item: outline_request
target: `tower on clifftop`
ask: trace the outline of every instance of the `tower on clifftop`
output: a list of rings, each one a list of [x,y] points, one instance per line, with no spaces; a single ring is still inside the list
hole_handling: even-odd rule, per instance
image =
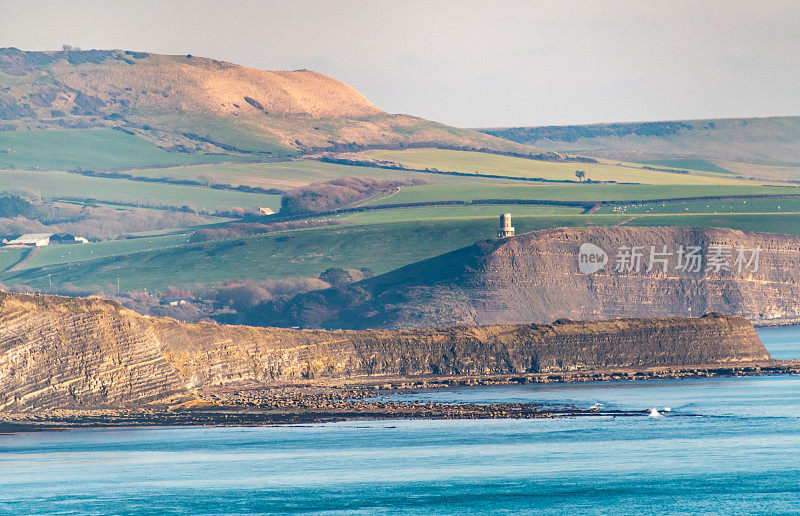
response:
[[[498,238],[504,238],[516,235],[515,234],[515,228],[511,224],[511,213],[506,213],[501,215],[501,226],[499,230]]]

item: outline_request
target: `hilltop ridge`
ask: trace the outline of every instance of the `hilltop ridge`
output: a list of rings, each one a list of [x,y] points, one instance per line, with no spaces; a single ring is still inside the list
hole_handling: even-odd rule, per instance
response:
[[[48,97],[57,96],[55,106],[69,112],[100,112],[106,108],[113,111],[149,110],[154,113],[170,113],[176,110],[245,115],[263,112],[288,115],[307,115],[313,117],[368,117],[382,112],[352,87],[334,79],[310,70],[278,71],[259,70],[217,60],[189,55],[166,55],[127,51],[74,51],[28,52],[7,48],[0,50],[0,71],[7,75],[23,78],[39,73],[54,79],[50,87],[34,79],[32,83],[34,93],[28,97],[30,109],[42,118],[48,116]],[[27,108],[18,107],[20,113]]]
[[[745,176],[773,179],[795,178],[800,168],[800,116],[774,116],[772,117],[708,119],[610,123],[578,125],[483,128],[482,132],[549,151],[579,153],[584,156],[638,162],[659,166],[694,168],[711,172],[741,174]]]
[[[142,137],[166,149],[178,152],[292,154],[325,150],[438,146],[530,152],[530,148],[470,130],[455,128],[411,116],[385,113],[348,84],[310,70],[270,71],[250,68],[227,62],[190,55],[163,55],[145,52],[114,50],[74,50],[31,52],[5,47],[0,52],[0,130],[45,130],[49,129],[111,127]]]

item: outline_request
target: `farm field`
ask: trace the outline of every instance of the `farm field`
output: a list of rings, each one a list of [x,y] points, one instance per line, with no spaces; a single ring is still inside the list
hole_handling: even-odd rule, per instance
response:
[[[599,181],[609,181],[664,185],[725,185],[748,184],[748,182],[714,173],[709,175],[671,173],[638,169],[635,165],[623,166],[610,162],[592,163],[568,163],[550,162],[473,152],[430,149],[416,149],[392,151],[380,150],[364,152],[365,156],[374,159],[400,163],[412,168],[435,168],[442,171],[453,171],[471,174],[488,174],[565,181],[576,181],[575,171],[579,169],[585,171],[588,179]]]
[[[800,198],[780,198],[764,198],[696,201],[684,201],[660,203],[647,203],[622,206],[604,206],[597,213],[646,214],[660,214],[679,213],[708,214],[743,213],[800,213]]]
[[[655,226],[724,227],[746,231],[776,233],[795,235],[800,235],[800,214],[795,213],[791,214],[725,214],[721,215],[705,214],[665,215],[643,215],[627,220],[624,225],[637,226]]]
[[[27,191],[48,199],[68,198],[93,199],[114,203],[139,203],[143,205],[180,207],[186,205],[198,210],[220,210],[238,207],[251,207],[266,206],[277,210],[280,205],[280,196],[187,186],[142,182],[123,179],[90,177],[67,172],[49,171],[40,171],[0,170],[0,191]]]
[[[151,232],[144,237],[71,246],[53,246],[40,249],[19,271],[7,272],[23,253],[0,255],[0,283],[28,285],[38,289],[69,283],[82,287],[116,285],[118,277],[122,290],[164,291],[168,286],[185,287],[216,284],[235,278],[274,279],[301,276],[315,277],[329,267],[355,268],[366,267],[378,274],[495,236],[500,212],[511,212],[518,233],[559,226],[614,225],[712,225],[763,231],[800,232],[798,217],[784,212],[800,210],[800,200],[788,198],[648,203],[649,199],[719,196],[800,194],[800,188],[741,181],[710,170],[704,175],[670,174],[607,164],[552,163],[478,153],[428,150],[372,151],[368,156],[402,162],[408,166],[521,177],[547,177],[573,181],[568,183],[535,183],[477,176],[454,176],[335,164],[309,160],[266,163],[223,162],[162,167],[154,164],[125,171],[136,176],[274,188],[285,190],[342,177],[364,177],[380,179],[419,178],[432,183],[404,188],[392,195],[376,195],[370,204],[377,206],[405,203],[501,199],[564,202],[631,201],[623,207],[606,206],[593,215],[583,215],[584,207],[518,204],[395,208],[341,215],[343,225],[290,231],[190,244],[191,227]],[[66,172],[35,170],[0,170],[0,191],[22,191],[48,198],[92,199],[101,204],[138,202],[142,205],[181,207],[185,205],[208,211],[264,206],[278,211],[280,196],[105,177],[92,177]],[[574,182],[574,171],[579,166],[591,179],[640,180],[653,184],[603,184]],[[733,209],[734,215],[713,215]],[[226,221],[208,220],[214,226]]]
[[[4,131],[0,133],[0,169],[69,170],[78,168],[89,169],[121,169],[197,163],[206,163],[252,159],[225,155],[197,154],[186,154],[169,152],[141,138],[114,129],[72,129],[68,130],[28,131]]]
[[[375,224],[391,222],[430,220],[443,219],[457,219],[496,218],[502,213],[511,212],[516,217],[525,217],[559,215],[576,215],[582,213],[583,209],[579,207],[544,205],[488,205],[466,206],[432,206],[428,207],[391,209],[369,212],[364,212],[341,216],[340,220],[356,224]]]
[[[447,185],[432,184],[405,187],[398,193],[371,203],[375,205],[416,202],[455,201],[469,201],[479,199],[511,199],[565,201],[608,201],[621,200],[632,201],[662,198],[673,198],[707,196],[748,195],[765,195],[800,194],[800,188],[751,185],[707,186],[679,185],[619,185],[597,184],[558,184],[528,185],[481,185],[469,184]]]
[[[436,183],[469,183],[490,184],[502,182],[493,178],[477,179],[426,173],[329,163],[312,160],[295,160],[293,161],[266,163],[225,163],[133,170],[126,172],[140,177],[167,178],[173,180],[211,181],[235,186],[243,185],[266,188],[289,189],[306,185],[313,182],[323,182],[344,177],[357,177],[387,180],[402,178],[420,179]]]
[[[75,245],[55,245],[39,248],[34,258],[19,270],[22,270],[56,264],[69,263],[106,257],[124,255],[133,253],[178,246],[188,243],[189,234],[184,234],[156,236],[114,240]],[[0,258],[0,267],[6,263]],[[7,270],[13,263],[1,270]],[[7,251],[1,251],[1,256]]]

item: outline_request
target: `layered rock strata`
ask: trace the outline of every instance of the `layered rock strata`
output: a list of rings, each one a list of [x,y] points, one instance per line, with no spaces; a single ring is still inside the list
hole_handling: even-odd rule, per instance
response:
[[[751,324],[743,318],[711,315],[696,318],[626,319],[591,322],[559,321],[553,324],[504,325],[408,330],[301,330],[180,323],[171,319],[144,317],[110,301],[0,293],[0,411],[51,410],[61,408],[117,408],[176,403],[201,399],[206,392],[232,386],[267,387],[298,383],[314,384],[336,379],[406,377],[433,375],[455,376],[580,371],[604,368],[733,364],[770,359]]]

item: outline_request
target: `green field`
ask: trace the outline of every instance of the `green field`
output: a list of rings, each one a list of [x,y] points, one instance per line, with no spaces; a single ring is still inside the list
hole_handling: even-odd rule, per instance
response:
[[[19,132],[11,131],[0,132],[0,169],[72,170],[78,168],[93,170],[98,169],[121,169],[197,163],[208,163],[241,160],[246,158],[223,155],[171,153],[135,136],[111,129],[75,129],[73,130],[56,130]]]
[[[6,271],[18,262],[28,253],[27,249],[14,248],[10,249],[4,249],[0,250],[0,271]]]
[[[684,174],[643,170],[634,165],[623,166],[604,162],[595,164],[589,163],[568,163],[540,161],[473,152],[430,149],[415,149],[395,151],[369,151],[364,154],[370,158],[401,163],[412,168],[433,168],[443,171],[453,171],[471,174],[487,174],[555,180],[577,180],[574,174],[577,169],[585,171],[587,178],[596,181],[609,181],[665,185],[726,185],[749,184],[741,180],[714,175]]]
[[[587,184],[508,185],[477,185],[473,184],[441,185],[436,184],[405,187],[398,193],[371,203],[375,205],[416,202],[457,201],[470,201],[478,199],[511,199],[590,202],[600,201],[628,200],[633,201],[660,198],[673,198],[707,196],[754,195],[800,194],[800,188],[750,185],[708,186],[678,185],[627,185]]]
[[[266,188],[290,189],[314,182],[322,182],[344,177],[357,177],[383,180],[404,179],[419,179],[439,183],[463,183],[494,184],[502,180],[463,177],[358,166],[327,163],[314,160],[295,160],[294,161],[267,163],[228,163],[134,170],[127,172],[140,177],[167,178],[173,180],[211,181],[236,186],[243,185]]]
[[[446,219],[384,224],[360,224],[284,232],[249,238],[180,245],[161,249],[35,268],[0,275],[0,282],[7,285],[24,284],[37,288],[46,288],[49,273],[54,284],[71,283],[84,286],[115,285],[119,277],[122,289],[148,289],[161,292],[169,286],[191,286],[217,283],[233,278],[250,278],[261,279],[300,276],[316,276],[329,267],[355,268],[368,267],[378,274],[495,236],[498,222],[496,217],[481,219]],[[564,215],[514,218],[514,223],[519,233],[552,227],[623,224],[641,226],[670,226],[674,225],[727,227],[752,231],[771,231],[800,235],[800,214],[775,215],[741,214],[736,215],[675,215],[630,217],[617,215]]]
[[[618,214],[668,214],[672,213],[681,214],[689,213],[702,214],[749,213],[800,213],[800,198],[756,198],[750,199],[691,201],[685,201],[661,203],[646,203],[621,206],[609,206],[601,208],[597,213]]]
[[[688,214],[686,215],[651,215],[641,216],[628,220],[624,225],[633,226],[683,226],[722,227],[755,232],[764,232],[800,235],[800,214],[739,214],[717,215],[702,215]]]
[[[299,276],[317,276],[328,267],[366,267],[381,273],[495,236],[500,212],[512,212],[518,233],[560,226],[615,225],[656,225],[721,226],[758,231],[800,233],[800,209],[800,200],[789,198],[764,198],[741,200],[646,202],[651,199],[715,196],[799,194],[799,188],[740,181],[715,173],[711,176],[649,172],[626,166],[579,164],[591,179],[646,180],[651,184],[538,183],[474,176],[452,176],[296,160],[277,163],[222,163],[134,169],[128,173],[151,177],[286,189],[341,177],[365,177],[388,179],[415,177],[428,180],[433,184],[405,187],[393,195],[375,197],[373,205],[491,199],[594,202],[601,201],[630,201],[626,205],[604,207],[597,213],[585,216],[583,207],[515,204],[397,208],[341,215],[343,225],[273,233],[266,235],[189,244],[190,228],[153,232],[146,237],[70,246],[53,246],[40,249],[20,271],[6,271],[22,257],[22,251],[0,253],[0,282],[6,285],[25,284],[39,289],[68,282],[80,286],[115,286],[118,279],[123,290],[163,291],[170,286],[182,287],[215,284],[235,278],[274,279]],[[137,203],[156,206],[189,206],[210,211],[241,207],[280,207],[280,196],[101,177],[90,177],[68,172],[33,170],[0,171],[0,191],[21,190],[48,198],[90,198],[102,203]],[[467,171],[519,177],[544,177],[572,179],[576,164],[544,162],[469,152],[416,150],[369,152],[370,156],[402,162],[414,167]]]
[[[47,171],[22,171],[18,170],[6,171],[0,170],[0,191],[21,191],[34,194],[46,199],[70,198],[91,199],[115,203],[137,203],[154,206],[190,206],[198,210],[217,210],[238,207],[250,207],[267,206],[273,209],[280,208],[280,196],[211,189],[210,188],[142,182],[123,179],[90,177],[67,172]]]
[[[22,270],[50,265],[76,262],[113,256],[117,256],[178,246],[188,243],[189,234],[183,234],[147,237],[95,242],[78,245],[55,245],[39,248],[34,258],[25,264]],[[6,263],[0,260],[0,266]],[[1,270],[7,270],[12,264]],[[8,251],[2,251],[1,255]]]
[[[584,209],[577,207],[573,207],[546,205],[488,205],[466,206],[437,206],[413,208],[403,208],[357,213],[340,217],[341,220],[357,224],[373,224],[393,222],[448,219],[498,218],[500,214],[510,212],[516,217],[524,217],[558,215],[574,215],[582,213]]]

